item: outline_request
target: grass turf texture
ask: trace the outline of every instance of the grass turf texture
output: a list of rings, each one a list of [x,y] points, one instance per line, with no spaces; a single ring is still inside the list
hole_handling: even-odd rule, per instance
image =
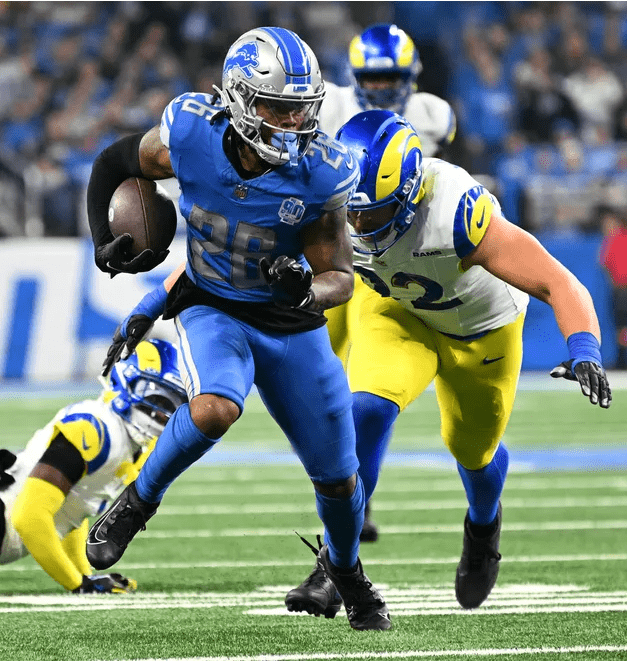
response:
[[[261,658],[261,654],[301,660],[320,658],[467,658],[591,660],[627,658],[627,535],[627,470],[511,473],[504,492],[503,561],[497,588],[485,606],[471,613],[462,612],[455,604],[453,582],[460,549],[465,504],[461,484],[454,467],[426,470],[416,465],[385,464],[372,507],[382,534],[379,543],[362,546],[361,556],[368,574],[388,599],[395,627],[389,632],[353,632],[342,610],[335,620],[287,615],[282,603],[285,591],[299,583],[309,572],[315,558],[293,533],[294,529],[311,536],[320,530],[312,490],[300,464],[266,465],[247,463],[243,454],[239,463],[193,467],[173,485],[147,531],[139,534],[115,569],[139,580],[136,595],[81,597],[67,594],[28,558],[0,568],[0,657],[17,661],[57,661],[164,658]],[[520,448],[573,448],[624,445],[627,422],[627,391],[618,391],[608,412],[591,406],[576,390],[569,392],[521,392],[505,438],[513,454]],[[399,418],[390,450],[397,452],[440,452],[439,423],[434,394],[427,392]],[[66,401],[43,399],[0,403],[3,424],[0,446],[17,448]],[[223,441],[225,446],[288,452],[287,443],[256,397],[249,400],[244,416]]]

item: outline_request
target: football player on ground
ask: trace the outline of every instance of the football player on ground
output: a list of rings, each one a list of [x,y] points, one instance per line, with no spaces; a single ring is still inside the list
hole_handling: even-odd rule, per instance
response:
[[[571,358],[554,369],[552,375],[575,379],[592,404],[609,408],[612,394],[601,362],[599,326],[591,296],[575,276],[545,251],[535,238],[503,218],[496,198],[461,168],[435,158],[422,159],[419,138],[409,123],[391,111],[373,110],[356,115],[338,132],[337,139],[350,149],[360,165],[361,177],[357,191],[349,204],[348,219],[351,226],[355,269],[369,286],[349,320],[350,350],[347,375],[353,392],[361,476],[367,500],[375,488],[386,447],[388,431],[399,413],[434,381],[441,417],[441,437],[455,459],[469,505],[464,522],[463,549],[455,580],[457,600],[464,609],[477,608],[489,595],[499,574],[501,518],[500,498],[508,468],[508,452],[501,440],[513,406],[522,359],[522,329],[529,294],[551,305]],[[323,612],[337,602],[337,595],[317,564],[311,575],[285,598],[290,609]]]
[[[52,578],[68,590],[78,593],[124,593],[136,590],[137,582],[117,573],[94,575],[85,553],[89,517],[99,515],[130,481],[134,480],[172,413],[186,398],[177,366],[177,349],[169,343],[161,340],[142,341],[131,356],[116,364],[105,383],[105,387],[97,400],[85,400],[65,407],[42,429],[38,430],[23,450],[16,455],[5,449],[0,450],[0,564],[6,564],[30,554]]]
[[[351,87],[339,87],[331,83],[326,83],[326,96],[320,113],[320,129],[333,137],[342,125],[352,117],[362,111],[374,109],[384,109],[391,110],[403,116],[412,124],[420,138],[423,156],[436,156],[454,140],[456,129],[456,119],[451,106],[444,100],[430,93],[417,91],[417,78],[423,68],[417,49],[409,36],[394,24],[378,24],[368,28],[352,40],[349,49],[349,61],[353,83]],[[334,351],[346,363],[349,348],[347,330],[349,316],[360,300],[362,291],[367,289],[357,274],[353,298],[346,304],[327,311],[328,329]],[[375,542],[378,537],[378,530],[371,516],[369,501],[366,508],[364,525],[359,539],[363,542]],[[358,409],[355,413],[358,437],[363,423]],[[387,434],[393,434],[391,427]]]
[[[187,265],[168,294],[164,318],[175,318],[190,403],[177,408],[137,479],[93,526],[87,539],[87,555],[94,568],[106,569],[119,560],[131,539],[155,513],[167,487],[220,439],[243,412],[245,398],[255,382],[265,404],[290,441],[314,485],[317,510],[328,534],[317,560],[341,595],[353,629],[389,629],[391,624],[386,604],[365,575],[358,556],[365,502],[356,455],[351,393],[341,364],[331,349],[323,310],[346,302],[353,293],[354,274],[345,207],[360,176],[353,157],[336,141],[316,133],[324,86],[314,53],[295,33],[282,28],[255,28],[234,42],[226,56],[219,98],[191,92],[174,99],[165,109],[161,125],[143,134],[122,139],[103,152],[94,163],[88,189],[88,214],[99,268],[111,274],[149,270],[162,259],[148,251],[134,258],[126,252],[124,236],[114,240],[106,224],[110,197],[121,182],[132,175],[162,180],[176,175],[181,189],[179,205],[187,224]]]

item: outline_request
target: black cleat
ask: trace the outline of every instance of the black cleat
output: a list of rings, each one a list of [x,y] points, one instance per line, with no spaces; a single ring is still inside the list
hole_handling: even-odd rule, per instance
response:
[[[377,527],[375,523],[371,520],[370,515],[371,514],[370,503],[368,502],[365,508],[365,518],[361,533],[360,534],[360,542],[374,542],[378,540],[379,535]]]
[[[324,544],[318,555],[318,562],[337,589],[343,601],[350,625],[355,630],[386,630],[391,628],[392,624],[387,606],[382,597],[365,574],[360,560],[358,558],[356,570],[349,574],[341,573],[331,564],[328,554],[328,547]]]
[[[499,549],[502,515],[502,509],[500,501],[497,512],[495,531],[489,537],[476,537],[472,531],[473,526],[467,512],[464,523],[463,551],[460,562],[457,568],[455,584],[456,598],[463,609],[473,609],[479,607],[489,595],[497,580],[501,556]]]
[[[149,504],[139,498],[134,481],[124,490],[111,506],[92,526],[87,537],[86,548],[87,559],[94,568],[100,570],[107,569],[120,560],[127,547],[137,532],[146,529],[146,522],[155,514],[158,504]]]
[[[312,573],[296,588],[288,592],[285,599],[287,610],[293,612],[306,612],[317,617],[323,614],[325,618],[335,618],[342,605],[342,601],[335,587],[326,574],[318,559]]]

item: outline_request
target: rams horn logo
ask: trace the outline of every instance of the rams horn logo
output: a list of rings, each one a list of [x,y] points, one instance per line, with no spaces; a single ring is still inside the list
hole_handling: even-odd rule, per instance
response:
[[[236,67],[242,71],[247,78],[252,78],[253,73],[251,69],[257,68],[259,64],[258,45],[253,42],[242,44],[235,53],[227,57],[224,68],[224,74]]]

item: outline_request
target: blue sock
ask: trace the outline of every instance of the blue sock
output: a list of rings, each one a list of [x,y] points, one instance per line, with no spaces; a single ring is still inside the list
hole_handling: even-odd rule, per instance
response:
[[[366,501],[369,500],[376,486],[380,470],[393,429],[393,424],[399,412],[399,407],[389,400],[366,392],[355,392],[353,396],[353,416],[356,430],[357,456],[360,464],[358,472],[363,481]]]
[[[469,517],[471,522],[478,525],[488,525],[493,522],[497,514],[498,503],[502,492],[508,468],[509,458],[508,452],[504,444],[501,442],[491,462],[480,470],[470,470],[457,463],[458,470],[464,486],[469,504]]]
[[[191,417],[188,404],[184,404],[177,409],[165,427],[154,449],[143,466],[135,483],[138,495],[143,500],[150,503],[156,503],[160,502],[166,490],[173,481],[212,447],[220,439],[211,439],[204,435],[196,426]]]
[[[328,545],[329,551],[329,557],[333,565],[342,568],[351,568],[357,563],[359,548],[359,536],[363,527],[365,502],[363,484],[358,474],[355,489],[351,497],[346,499],[333,498],[325,496],[316,491],[316,503],[318,514],[325,527],[325,541]]]

